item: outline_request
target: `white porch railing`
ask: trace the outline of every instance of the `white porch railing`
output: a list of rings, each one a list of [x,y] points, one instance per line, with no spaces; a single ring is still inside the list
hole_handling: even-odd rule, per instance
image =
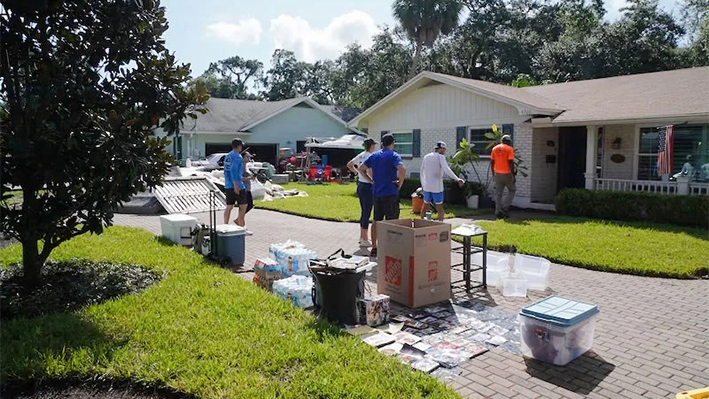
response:
[[[670,195],[709,195],[709,183],[683,182],[672,181],[668,182],[660,181],[630,180],[598,178],[594,180],[594,186],[595,190],[601,190],[621,192],[645,192]]]

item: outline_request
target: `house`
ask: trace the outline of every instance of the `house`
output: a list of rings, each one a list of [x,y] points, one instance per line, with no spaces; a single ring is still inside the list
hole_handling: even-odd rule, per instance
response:
[[[485,172],[489,169],[489,150],[485,149],[488,141],[484,136],[494,123],[513,137],[514,147],[528,169],[528,177],[518,176],[515,206],[542,209],[553,209],[553,198],[563,188],[585,188],[595,190],[646,191],[670,194],[706,194],[709,190],[709,67],[678,70],[520,88],[429,72],[423,72],[353,119],[350,125],[376,136],[389,132],[397,138],[397,150],[406,159],[407,173],[416,177],[422,156],[433,150],[435,142],[460,143],[464,137],[475,144],[481,159],[478,170]],[[658,177],[656,168],[659,137],[664,135],[666,125],[674,125],[672,174]],[[675,179],[672,175],[681,171],[689,154],[694,172],[691,177]],[[453,153],[454,145],[449,145],[449,152]]]
[[[180,160],[189,158],[195,160],[217,152],[227,152],[231,150],[231,141],[235,138],[241,138],[252,153],[255,153],[259,161],[266,161],[276,164],[280,148],[289,148],[295,151],[303,151],[308,137],[340,137],[353,131],[340,116],[351,119],[358,112],[352,109],[334,106],[321,106],[307,96],[283,101],[269,102],[212,98],[205,104],[209,112],[200,116],[195,120],[187,120],[179,135],[173,138],[172,151],[176,159]]]

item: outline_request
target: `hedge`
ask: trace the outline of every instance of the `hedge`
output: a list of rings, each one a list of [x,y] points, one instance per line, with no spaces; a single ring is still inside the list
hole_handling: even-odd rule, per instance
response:
[[[555,200],[556,212],[563,215],[591,217],[592,218],[629,221],[643,221],[709,228],[709,196],[662,195],[646,193],[632,193],[605,191],[594,191],[583,189],[565,189],[560,191]]]

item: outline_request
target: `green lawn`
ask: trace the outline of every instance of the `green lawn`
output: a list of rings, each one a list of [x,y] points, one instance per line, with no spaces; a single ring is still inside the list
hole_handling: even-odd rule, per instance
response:
[[[380,354],[373,348],[258,288],[235,274],[207,263],[198,255],[180,247],[163,244],[149,232],[136,229],[113,227],[100,236],[82,236],[60,246],[53,254],[53,259],[62,260],[77,257],[98,261],[110,261],[144,265],[166,275],[163,280],[140,294],[127,296],[73,313],[64,313],[3,322],[0,331],[2,336],[0,374],[3,384],[9,381],[66,378],[128,379],[176,390],[204,398],[457,398],[457,394],[433,378]],[[0,265],[18,262],[21,257],[20,247],[16,245],[0,251]]]
[[[9,205],[17,204],[21,204],[23,200],[23,192],[18,190],[19,191],[10,191],[5,194],[8,194],[12,196],[6,200]]]
[[[709,273],[709,235],[706,230],[658,224],[611,222],[568,217],[554,217],[546,219],[495,221],[482,221],[478,222],[489,234],[489,245],[506,251],[510,245],[515,245],[519,252],[543,257],[559,263],[600,270],[651,276],[693,278]]]
[[[291,198],[275,200],[270,202],[256,201],[257,208],[267,209],[292,214],[326,220],[352,222],[358,222],[360,217],[359,201],[355,193],[356,187],[355,183],[347,184],[332,184],[310,185],[302,183],[291,183],[282,186],[287,189],[298,189],[307,193],[308,197]],[[491,212],[491,210],[470,209],[463,206],[445,205],[445,218],[472,216]],[[401,216],[411,215],[411,200],[401,200]]]

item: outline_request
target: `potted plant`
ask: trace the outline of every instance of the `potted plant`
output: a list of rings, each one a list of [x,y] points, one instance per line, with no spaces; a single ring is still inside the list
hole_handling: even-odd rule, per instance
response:
[[[467,207],[473,209],[478,209],[479,205],[479,200],[483,193],[483,187],[480,183],[476,182],[472,182],[466,181],[464,188],[465,192],[466,202]]]

